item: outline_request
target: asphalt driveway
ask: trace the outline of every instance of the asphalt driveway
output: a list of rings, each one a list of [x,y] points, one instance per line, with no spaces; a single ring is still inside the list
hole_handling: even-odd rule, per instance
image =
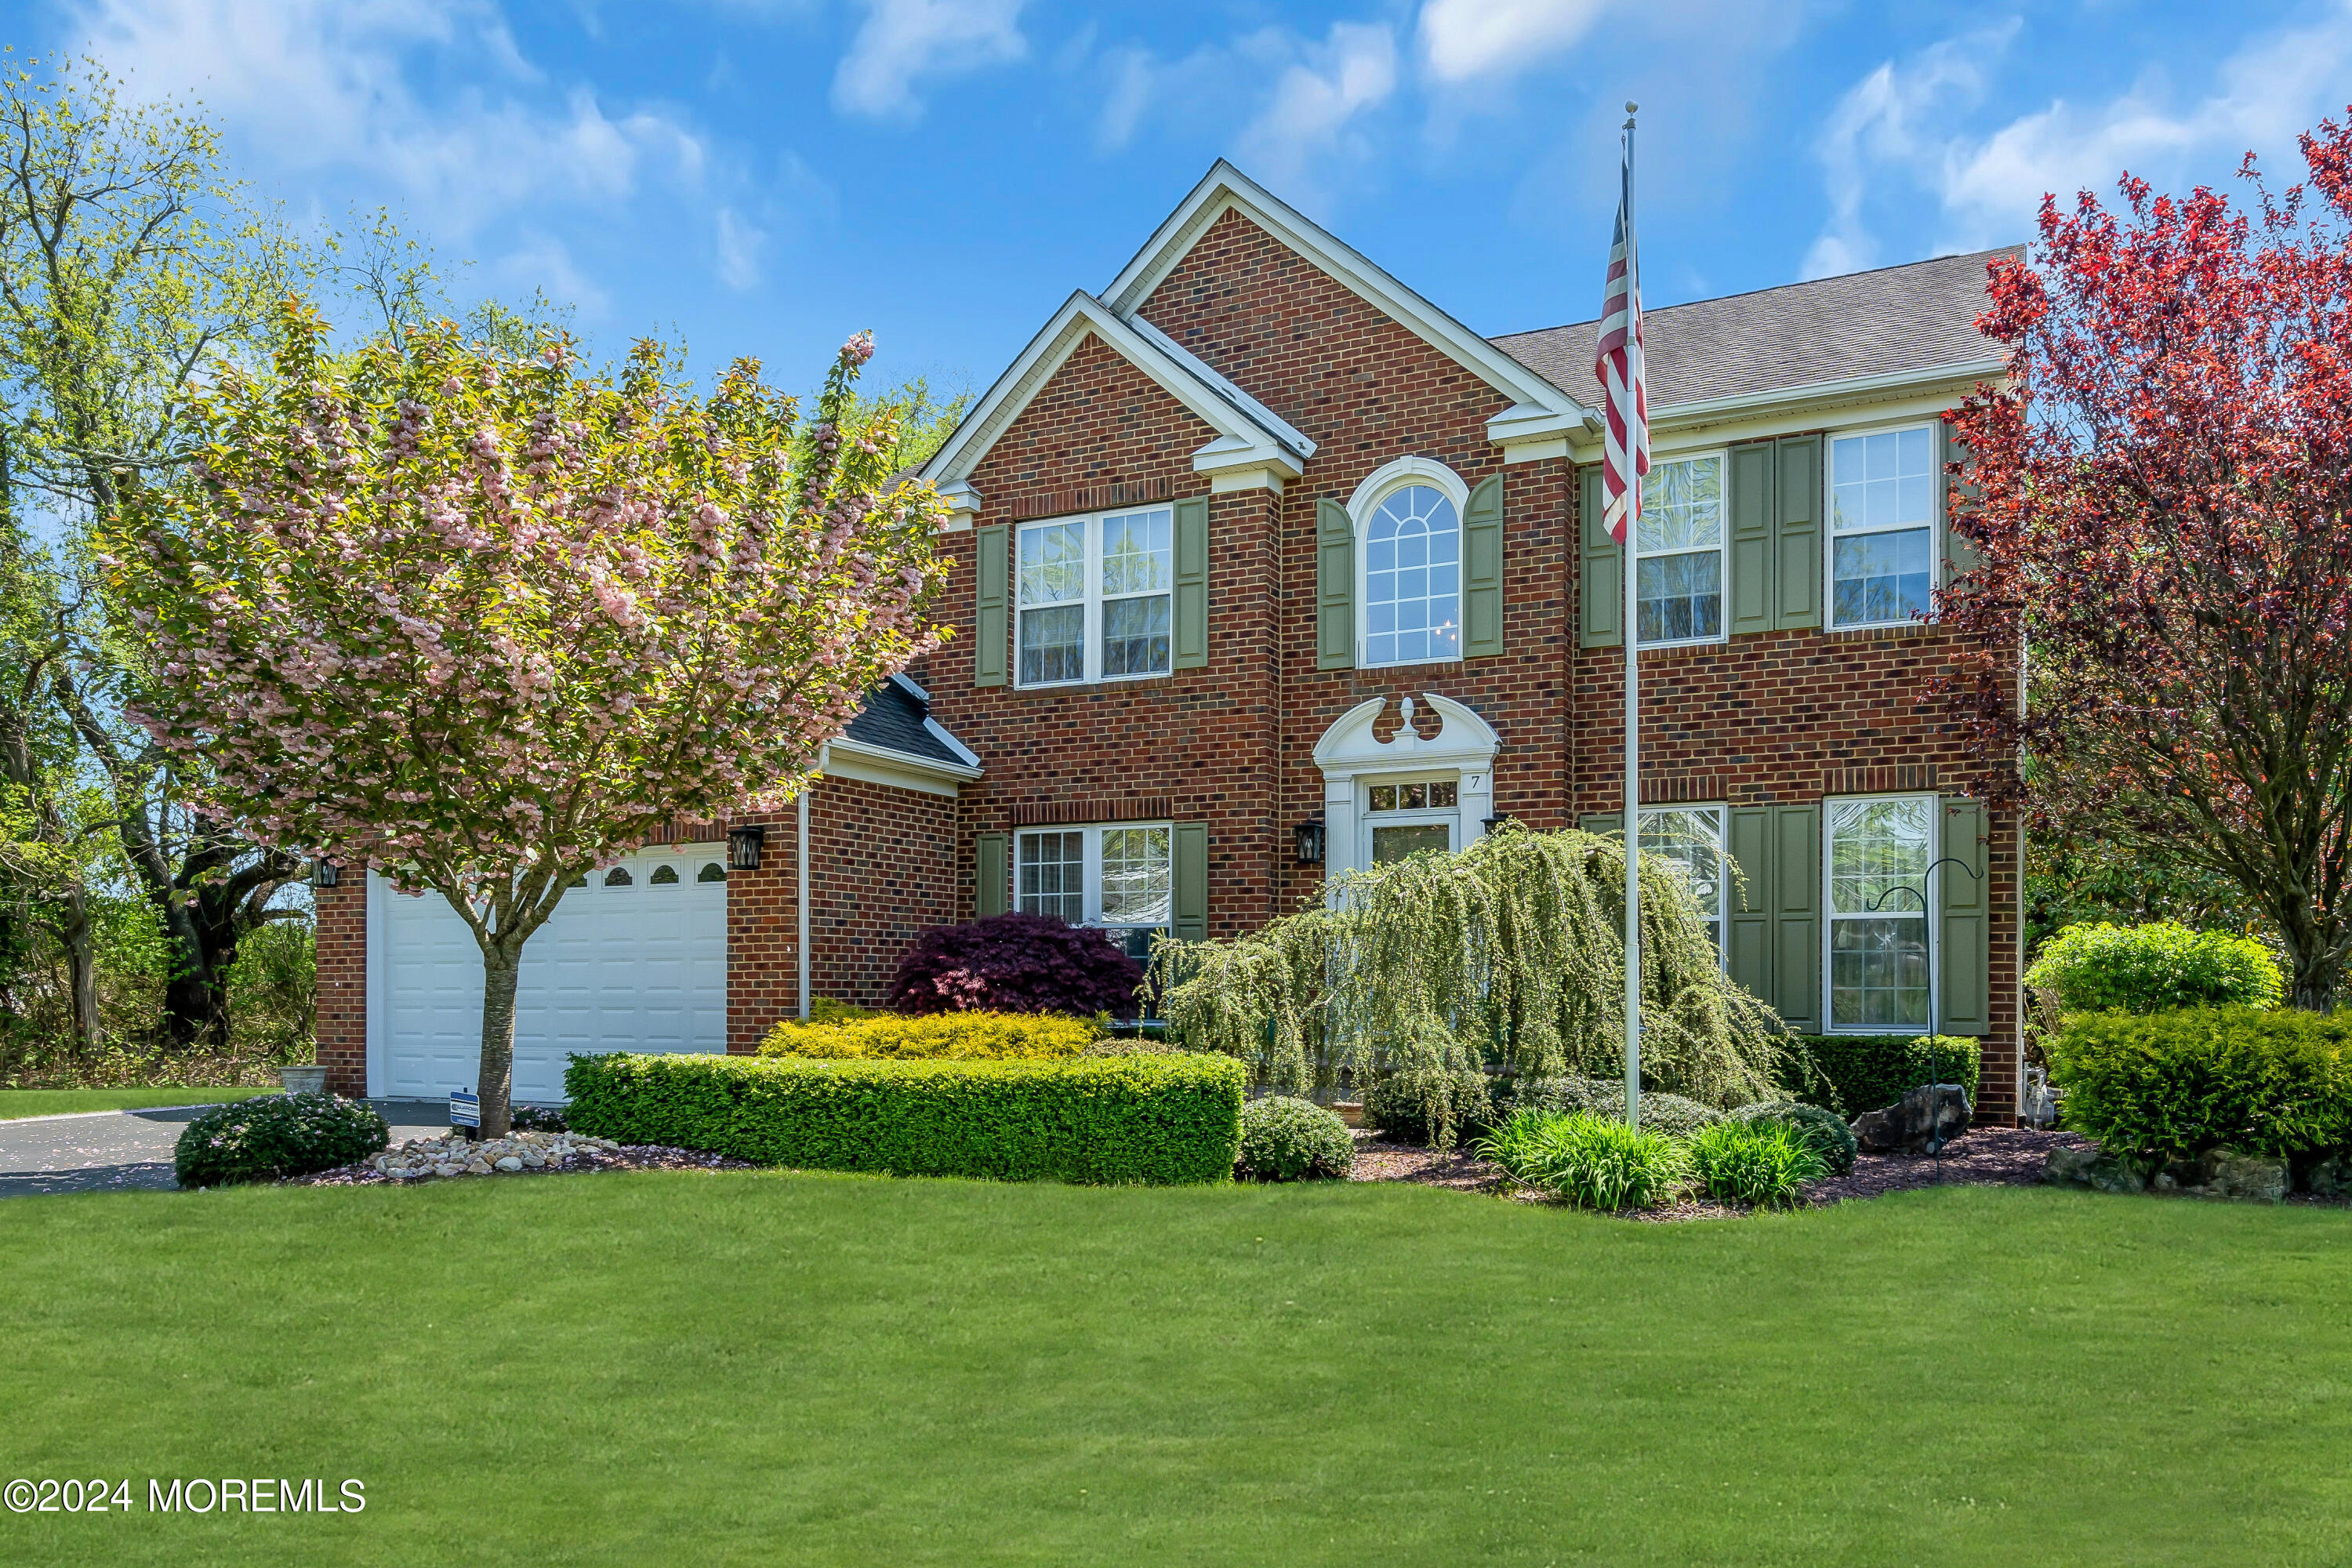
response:
[[[173,1150],[184,1127],[208,1108],[195,1106],[0,1121],[0,1197],[123,1189],[177,1190],[173,1173]],[[391,1125],[392,1142],[445,1133],[448,1129],[446,1100],[384,1100],[371,1101]]]

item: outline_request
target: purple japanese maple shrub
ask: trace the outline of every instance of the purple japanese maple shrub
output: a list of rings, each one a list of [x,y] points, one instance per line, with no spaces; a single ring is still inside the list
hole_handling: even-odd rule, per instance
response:
[[[1009,912],[960,925],[931,928],[919,935],[903,957],[885,997],[886,1007],[907,1015],[967,1010],[1133,1016],[1137,1009],[1136,991],[1142,979],[1140,968],[1097,929],[1073,927],[1054,917]]]

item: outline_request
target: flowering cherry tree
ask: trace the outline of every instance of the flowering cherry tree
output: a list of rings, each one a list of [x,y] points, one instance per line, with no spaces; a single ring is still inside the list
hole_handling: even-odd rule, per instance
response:
[[[2311,180],[2274,197],[2243,164],[2258,202],[2245,213],[2205,187],[2176,199],[2126,175],[2120,216],[2084,193],[2070,213],[2045,197],[2034,261],[1996,263],[1982,328],[2010,347],[2008,387],[1979,392],[1951,420],[1970,458],[1959,467],[1954,524],[1979,555],[1939,604],[1963,651],[1946,689],[1982,752],[2005,763],[2021,756],[2040,809],[2062,827],[2224,879],[2273,924],[2291,959],[2293,1000],[2305,1008],[2333,1005],[2352,938],[2352,129],[2326,121],[2302,143]],[[2011,700],[2024,659],[2028,701]]]
[[[885,487],[889,418],[840,426],[871,338],[845,344],[808,426],[741,361],[704,397],[685,387],[657,344],[640,343],[616,379],[586,373],[560,337],[527,361],[466,340],[446,323],[332,356],[317,314],[288,302],[272,374],[225,374],[204,398],[207,443],[187,483],[132,494],[102,558],[116,609],[150,649],[154,678],[132,714],[174,756],[202,757],[208,804],[269,843],[377,869],[403,892],[440,894],[473,931],[486,973],[479,1089],[486,1135],[508,1130],[517,974],[524,946],[583,873],[698,821],[790,798],[869,689],[938,640],[922,613],[940,577],[931,550],[942,508],[926,486]]]

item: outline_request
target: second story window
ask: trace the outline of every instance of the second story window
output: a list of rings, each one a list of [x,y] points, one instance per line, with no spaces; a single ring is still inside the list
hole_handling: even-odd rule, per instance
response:
[[[1934,578],[1932,543],[1937,518],[1934,430],[1925,426],[1832,438],[1830,443],[1832,626],[1842,627],[1905,623],[1928,611]]]
[[[1454,500],[1430,484],[1411,483],[1391,491],[1376,504],[1364,526],[1364,665],[1378,666],[1457,659],[1460,656],[1460,594],[1461,519]]]
[[[1713,641],[1723,637],[1724,526],[1724,457],[1718,452],[1655,464],[1644,483],[1642,513],[1637,527],[1637,604],[1640,643],[1643,646]]]
[[[1171,596],[1173,584],[1172,511],[1165,507],[1023,525],[1019,531],[1017,563],[1017,679],[1023,688],[1161,675],[1171,670]]]

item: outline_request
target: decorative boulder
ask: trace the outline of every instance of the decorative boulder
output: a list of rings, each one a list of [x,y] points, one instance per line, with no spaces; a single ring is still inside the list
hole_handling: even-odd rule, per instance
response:
[[[2326,1198],[2339,1198],[2352,1195],[2352,1162],[2336,1152],[2315,1163],[2302,1177],[2297,1185],[2315,1195]]]
[[[2055,1185],[2110,1193],[2136,1193],[2143,1190],[2147,1184],[2141,1173],[2128,1162],[2105,1155],[2096,1150],[2062,1146],[2052,1150],[2046,1158],[2043,1182]]]
[[[1859,1148],[1864,1152],[1899,1152],[1915,1156],[1928,1153],[1930,1142],[1950,1143],[1968,1129],[1973,1110],[1965,1088],[1955,1083],[1913,1087],[1895,1105],[1862,1114],[1851,1125]]]
[[[2203,1180],[2198,1187],[2199,1195],[2211,1198],[2277,1203],[2283,1200],[2289,1184],[2288,1166],[2285,1161],[2217,1150],[2205,1154],[2201,1162]]]

